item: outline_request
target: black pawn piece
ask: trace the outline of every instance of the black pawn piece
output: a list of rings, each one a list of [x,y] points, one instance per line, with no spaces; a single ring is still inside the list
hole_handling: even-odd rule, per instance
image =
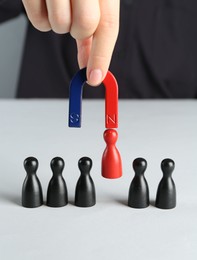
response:
[[[24,160],[24,167],[27,173],[26,177],[23,184],[22,191],[22,206],[29,208],[33,208],[41,206],[43,203],[43,196],[41,184],[36,174],[36,172],[38,168],[38,161],[36,158],[32,157],[29,157]]]
[[[78,163],[78,166],[81,172],[81,174],[79,178],[76,186],[75,195],[75,205],[81,207],[90,207],[94,205],[95,205],[96,201],[95,187],[92,179],[90,175],[90,171],[92,167],[92,161],[91,159],[87,157],[84,157],[80,159]]]
[[[149,206],[149,191],[148,184],[144,176],[144,173],[147,167],[147,163],[145,159],[141,158],[136,158],[133,162],[133,168],[135,172],[135,175],[130,185],[128,200],[128,206],[132,207],[133,208],[145,208]]]
[[[61,207],[67,205],[68,203],[67,187],[64,179],[62,175],[62,174],[64,167],[64,161],[62,158],[58,157],[51,159],[51,167],[53,174],[53,175],[49,183],[47,193],[47,206],[54,207]]]
[[[173,160],[171,159],[164,159],[161,163],[161,168],[163,173],[163,177],[160,182],[158,187],[156,197],[156,201],[155,206],[162,209],[171,209],[175,207],[176,207],[176,189],[175,184],[171,176],[172,176],[172,173],[175,167],[175,164]]]

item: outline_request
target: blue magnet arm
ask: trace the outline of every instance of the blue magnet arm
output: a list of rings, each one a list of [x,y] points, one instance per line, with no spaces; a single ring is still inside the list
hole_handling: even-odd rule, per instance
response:
[[[87,81],[86,72],[86,68],[79,70],[75,75],[71,81],[70,85],[69,102],[69,127],[81,127],[81,114],[82,100],[83,86],[86,81]]]

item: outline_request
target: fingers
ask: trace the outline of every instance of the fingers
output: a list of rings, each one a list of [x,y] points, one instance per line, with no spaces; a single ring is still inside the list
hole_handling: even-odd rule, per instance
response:
[[[66,33],[70,31],[71,23],[71,9],[70,0],[46,0],[47,7],[48,11],[48,17],[52,30],[57,33],[61,34]]]
[[[28,17],[34,27],[41,31],[48,31],[52,29],[54,32],[59,33],[66,33],[70,31],[71,21],[71,9],[70,0],[33,0],[35,1],[29,0],[22,0]]]
[[[99,24],[93,36],[92,44],[87,66],[87,73],[88,83],[93,86],[100,84],[105,77],[108,70],[112,55],[113,50],[115,45],[118,34],[119,26],[119,8],[120,0],[100,0],[100,11],[101,15]]]
[[[106,75],[110,62],[118,33],[119,25],[119,10],[120,0],[57,0],[22,0],[28,16],[34,27],[41,31],[49,31],[51,29],[57,33],[65,33],[70,32],[73,37],[77,40],[78,52],[78,59],[80,67],[87,67],[87,73],[88,83],[93,86],[99,85]]]
[[[55,32],[60,34],[70,32],[72,36],[76,39],[86,39],[93,35],[98,25],[100,18],[100,13],[99,0],[88,0],[84,1],[80,0],[44,0],[23,0],[24,5],[28,16],[34,27],[42,31],[47,31],[51,29]],[[72,18],[71,15],[71,2],[72,4]]]
[[[76,39],[86,39],[92,36],[96,30],[97,27],[99,23],[100,17],[100,13],[99,0],[85,0],[87,1],[79,0],[72,0],[72,23],[70,31],[71,35]]]
[[[28,17],[34,27],[41,31],[48,31],[52,29],[48,20],[48,16],[47,9],[45,1],[37,0],[31,1],[33,0],[22,0],[24,6]]]

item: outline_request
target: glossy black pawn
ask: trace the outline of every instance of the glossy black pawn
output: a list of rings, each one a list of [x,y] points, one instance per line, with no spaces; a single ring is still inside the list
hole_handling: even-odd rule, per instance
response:
[[[53,175],[49,183],[47,191],[47,206],[54,207],[62,207],[68,204],[67,186],[63,177],[62,174],[64,167],[64,161],[63,159],[59,157],[56,157],[51,160],[51,167],[53,174]]]
[[[38,168],[38,161],[36,158],[32,157],[29,157],[24,160],[24,167],[27,173],[26,177],[23,184],[22,191],[22,206],[29,208],[33,208],[41,206],[43,203],[43,196],[41,184],[36,174],[36,172]]]
[[[135,175],[130,185],[129,191],[128,202],[128,206],[132,207],[133,208],[145,208],[149,206],[149,191],[148,184],[144,176],[144,173],[147,167],[147,163],[145,159],[141,158],[136,158],[133,162],[133,168],[135,172]]]
[[[171,176],[172,176],[172,173],[175,167],[175,164],[173,160],[171,159],[164,159],[161,163],[161,167],[163,174],[163,176],[158,186],[156,197],[156,201],[155,206],[162,209],[171,209],[175,207],[176,207],[176,189],[175,184]]]
[[[78,166],[81,172],[81,174],[79,178],[76,186],[75,195],[75,205],[79,207],[90,207],[96,204],[96,198],[95,187],[93,181],[90,175],[90,171],[92,167],[92,161],[91,159],[87,157],[84,157],[80,159],[78,163]]]

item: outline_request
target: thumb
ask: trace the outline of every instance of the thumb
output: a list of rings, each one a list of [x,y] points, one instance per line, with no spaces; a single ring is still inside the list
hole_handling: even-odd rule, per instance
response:
[[[101,16],[99,24],[93,36],[92,41],[91,48],[87,65],[87,75],[88,83],[93,86],[99,85],[102,82],[106,75],[109,67],[114,47],[117,39],[119,27],[119,10],[120,0],[100,0],[100,4]]]

